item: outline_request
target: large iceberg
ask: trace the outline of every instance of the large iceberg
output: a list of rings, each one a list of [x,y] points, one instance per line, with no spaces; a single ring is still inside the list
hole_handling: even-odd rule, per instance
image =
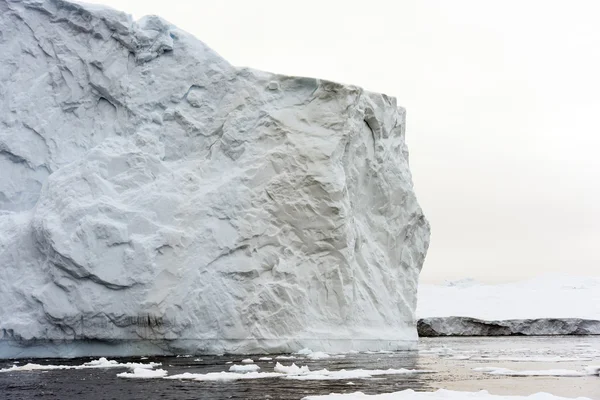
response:
[[[429,226],[415,198],[405,142],[405,113],[391,97],[320,79],[284,76],[233,66],[197,39],[153,15],[134,22],[128,15],[112,9],[57,0],[0,0],[0,317],[0,357],[206,353],[285,352],[307,347],[320,351],[413,349],[417,339],[415,311],[418,276],[429,244]]]

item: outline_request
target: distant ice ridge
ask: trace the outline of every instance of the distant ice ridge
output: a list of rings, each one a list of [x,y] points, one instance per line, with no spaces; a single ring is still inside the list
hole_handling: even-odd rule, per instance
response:
[[[128,15],[112,9],[58,0],[0,0],[0,266],[0,357],[84,356],[223,353],[290,353],[308,346],[317,352],[412,349],[416,347],[415,311],[418,276],[429,244],[429,227],[414,194],[405,141],[405,113],[393,98],[352,86],[311,78],[285,76],[232,66],[199,40],[154,15],[134,22]]]
[[[347,394],[334,394],[319,396],[309,396],[302,399],[305,400],[470,400],[468,399],[477,400],[590,400],[592,399],[581,397],[574,399],[570,399],[553,395],[548,393],[538,393],[527,396],[510,396],[492,395],[486,391],[472,392],[466,392],[452,391],[440,389],[434,392],[416,392],[412,390],[406,390],[392,393],[372,395],[369,395],[359,392]]]

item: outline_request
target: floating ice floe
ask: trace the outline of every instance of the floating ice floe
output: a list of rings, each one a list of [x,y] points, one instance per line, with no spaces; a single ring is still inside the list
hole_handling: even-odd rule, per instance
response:
[[[277,378],[301,380],[332,380],[363,379],[370,378],[374,376],[388,375],[428,373],[434,372],[427,370],[391,369],[385,370],[366,370],[362,369],[348,370],[330,371],[326,369],[311,371],[308,366],[298,366],[294,364],[287,366],[277,363],[274,368],[273,372],[261,372],[253,371],[241,372],[238,370],[227,372],[213,372],[204,374],[198,373],[186,373],[164,377],[167,379],[174,379],[204,381],[227,381],[272,378]],[[237,366],[236,367],[250,367],[255,365]]]
[[[246,364],[251,364],[255,362],[252,359],[248,358],[247,359],[243,359],[241,362],[241,363]]]
[[[547,376],[570,377],[577,377],[586,376],[592,374],[585,371],[580,371],[564,369],[535,370],[525,370],[521,371],[513,370],[507,368],[487,367],[482,367],[478,368],[474,368],[474,370],[486,373],[492,375],[517,376]]]
[[[247,372],[255,372],[261,369],[260,368],[259,366],[255,364],[251,364],[241,365],[233,364],[229,369],[230,372],[236,372],[240,373]]]
[[[314,371],[310,371],[307,366],[299,367],[293,364],[289,367],[285,367],[278,363],[275,367],[274,370],[278,372],[283,372],[287,374],[286,379],[301,380],[335,380],[358,379],[367,379],[375,376],[386,375],[418,374],[435,372],[428,370],[413,370],[401,368],[400,369],[374,370],[366,370],[362,369],[330,371],[325,369]]]
[[[249,372],[245,373],[227,372],[213,372],[204,374],[198,373],[186,373],[188,372],[182,374],[167,376],[163,379],[187,380],[204,381],[227,381],[244,380],[270,378],[277,378],[282,376],[282,374],[271,372]]]
[[[261,357],[257,360],[262,361],[270,361],[274,359],[270,357],[269,357]]]
[[[308,366],[303,366],[299,367],[294,363],[293,362],[290,366],[286,366],[279,363],[277,363],[274,368],[274,371],[282,374],[289,375],[302,375],[310,373],[310,370]]]
[[[574,400],[557,396],[547,393],[538,393],[527,396],[508,396],[492,395],[486,391],[472,392],[466,392],[452,391],[440,389],[434,392],[416,392],[410,389],[397,392],[374,395],[369,395],[359,392],[344,394],[334,394],[318,396],[309,396],[302,399],[305,400],[398,400]],[[580,397],[575,400],[591,400],[591,399]]]
[[[161,378],[167,376],[168,371],[161,369],[154,370],[143,368],[134,368],[132,372],[125,372],[117,374],[117,377],[124,378],[136,379],[140,379]]]
[[[151,362],[149,363],[133,363],[129,362],[125,363],[120,363],[114,360],[109,360],[103,357],[102,357],[97,360],[93,360],[80,365],[45,365],[30,363],[21,366],[13,365],[12,367],[4,369],[0,369],[0,372],[16,372],[23,371],[46,370],[84,369],[103,368],[126,368],[133,369],[137,368],[146,369],[152,369],[162,364],[160,363]]]

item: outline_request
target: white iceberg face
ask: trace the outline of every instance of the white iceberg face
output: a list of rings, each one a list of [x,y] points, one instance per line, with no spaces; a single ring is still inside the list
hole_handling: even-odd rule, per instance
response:
[[[413,348],[416,344],[415,314],[417,282],[429,241],[429,226],[414,196],[404,135],[405,114],[390,97],[331,82],[234,68],[202,43],[155,16],[135,22],[124,14],[107,8],[52,1],[0,1],[1,67],[0,135],[0,205],[0,357],[66,355],[293,352],[304,347],[328,352]]]

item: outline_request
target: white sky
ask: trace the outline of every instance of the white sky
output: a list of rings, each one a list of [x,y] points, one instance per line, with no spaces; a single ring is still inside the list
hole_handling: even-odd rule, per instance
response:
[[[147,14],[157,14],[198,37],[233,64],[289,74],[319,77],[353,84],[395,96],[408,113],[407,136],[416,191],[423,208],[432,225],[432,242],[421,278],[427,282],[470,277],[486,281],[506,281],[552,272],[600,275],[600,33],[600,2],[593,0],[554,1],[544,0],[401,0],[339,1],[227,0],[212,1],[93,0],[125,11],[137,18]]]

